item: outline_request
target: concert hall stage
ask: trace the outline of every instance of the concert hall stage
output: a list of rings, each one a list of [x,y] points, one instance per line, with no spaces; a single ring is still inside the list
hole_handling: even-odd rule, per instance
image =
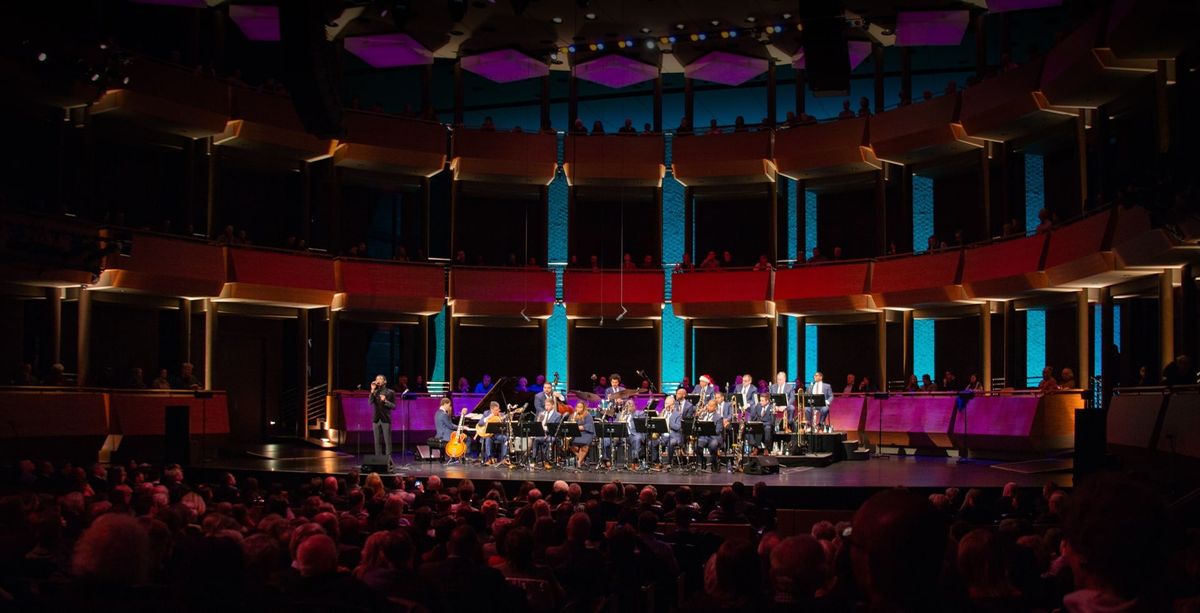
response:
[[[1012,481],[1023,487],[1038,488],[1051,479],[1063,488],[1073,486],[1069,462],[1058,472],[1027,473],[1000,469],[995,461],[975,460],[961,462],[952,457],[889,455],[862,461],[840,461],[824,467],[782,467],[779,474],[762,475],[722,472],[652,471],[608,470],[530,470],[523,467],[504,468],[479,466],[473,464],[446,466],[438,462],[413,461],[410,455],[404,465],[396,455],[396,473],[420,479],[435,475],[452,481],[467,478],[477,481],[501,481],[507,483],[533,482],[545,485],[556,480],[596,484],[619,480],[624,483],[670,486],[688,485],[695,488],[718,488],[740,480],[749,485],[761,481],[768,485],[779,502],[798,508],[854,508],[875,491],[896,486],[903,486],[932,493],[947,487],[997,489]],[[295,445],[263,445],[239,455],[192,464],[191,470],[204,473],[230,471],[244,475],[255,475],[263,486],[273,482],[296,483],[313,475],[342,474],[362,464],[362,457],[354,454]]]

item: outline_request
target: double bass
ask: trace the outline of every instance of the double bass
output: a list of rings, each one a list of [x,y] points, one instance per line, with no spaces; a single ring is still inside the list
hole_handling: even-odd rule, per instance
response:
[[[572,414],[573,410],[564,400],[560,400],[557,390],[560,380],[559,373],[555,371],[552,386],[552,391],[550,395],[547,399],[547,403],[551,405],[546,408],[548,412],[552,408],[562,415]]]

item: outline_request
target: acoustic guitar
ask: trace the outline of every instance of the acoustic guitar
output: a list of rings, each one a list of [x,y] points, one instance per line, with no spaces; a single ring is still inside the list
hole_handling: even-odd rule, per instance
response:
[[[457,431],[451,434],[450,438],[445,447],[444,453],[447,457],[456,459],[465,456],[467,450],[466,435],[463,431],[464,418],[467,412],[465,407],[460,414],[460,418]]]

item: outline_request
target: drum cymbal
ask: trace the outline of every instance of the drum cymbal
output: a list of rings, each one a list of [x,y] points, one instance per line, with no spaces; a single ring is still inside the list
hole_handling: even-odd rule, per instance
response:
[[[614,393],[609,396],[610,401],[623,401],[636,395],[641,391],[638,389],[626,389]]]
[[[576,397],[578,399],[588,403],[600,402],[601,398],[600,396],[594,393],[580,390],[573,390],[572,392]]]

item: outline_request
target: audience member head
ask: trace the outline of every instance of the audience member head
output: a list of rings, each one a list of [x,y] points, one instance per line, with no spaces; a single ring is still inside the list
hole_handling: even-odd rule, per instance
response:
[[[337,549],[333,539],[323,534],[315,534],[304,540],[299,546],[297,551],[296,566],[301,576],[307,578],[321,577],[335,573],[337,569]]]
[[[939,579],[946,550],[947,529],[944,519],[924,497],[902,489],[894,489],[875,494],[860,506],[854,516],[852,533],[849,539],[851,557],[855,579],[874,607],[920,608],[936,600],[939,594]]]
[[[806,534],[783,539],[771,550],[769,559],[770,565],[769,575],[772,589],[775,593],[777,601],[802,601],[811,599],[817,590],[824,585],[830,573],[824,549],[816,539]]]
[[[1016,595],[1016,590],[1009,581],[1006,569],[1004,555],[996,533],[988,529],[980,528],[967,533],[958,543],[956,565],[967,592],[969,598],[973,599],[1010,597]]]
[[[144,584],[149,578],[152,558],[149,535],[144,527],[134,517],[118,514],[108,514],[98,517],[82,535],[76,545],[72,559],[72,568],[75,575],[85,582],[112,587],[132,587]]]

